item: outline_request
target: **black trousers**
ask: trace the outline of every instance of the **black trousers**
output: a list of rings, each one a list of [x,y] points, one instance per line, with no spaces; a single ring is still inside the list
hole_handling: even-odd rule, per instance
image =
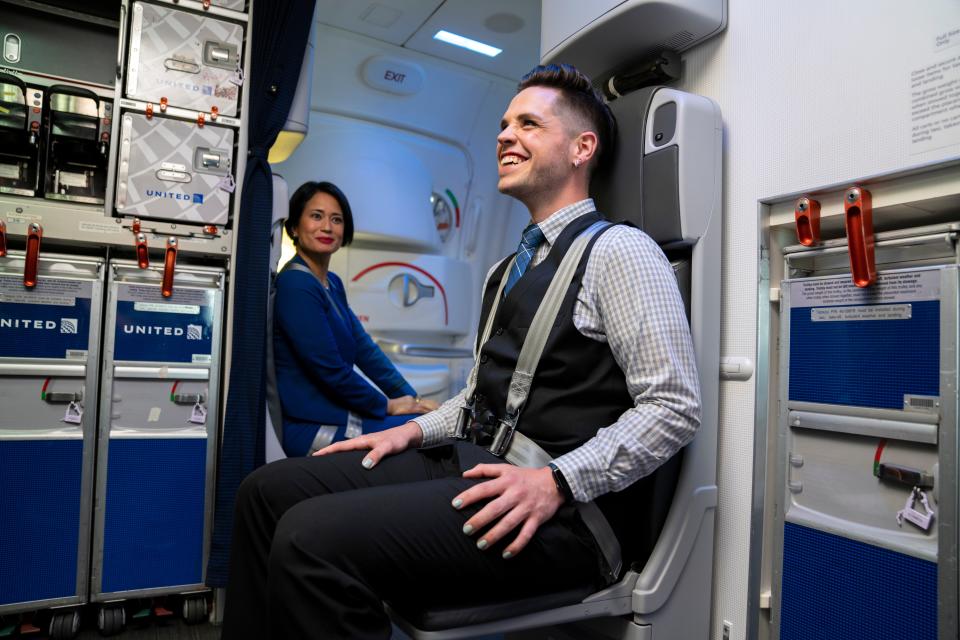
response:
[[[383,606],[383,601],[402,607],[474,605],[585,586],[601,587],[600,558],[590,536],[570,507],[565,507],[541,528],[523,551],[507,561],[500,556],[512,537],[482,551],[475,546],[483,531],[467,537],[461,528],[482,504],[456,510],[450,505],[455,496],[479,481],[461,478],[462,472],[480,463],[502,462],[477,445],[459,442],[426,449],[409,451],[383,459],[373,470],[360,466],[365,452],[346,452],[320,457],[286,459],[264,466],[245,479],[238,493],[223,633],[223,640],[283,638],[298,639],[387,639],[392,628]]]

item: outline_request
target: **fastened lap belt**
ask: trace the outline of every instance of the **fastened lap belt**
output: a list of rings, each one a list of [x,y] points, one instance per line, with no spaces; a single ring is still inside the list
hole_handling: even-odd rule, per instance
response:
[[[620,544],[605,517],[593,501],[585,503],[576,501],[575,506],[583,522],[591,533],[606,561],[608,572],[607,577],[609,583],[618,579],[622,563]],[[539,468],[547,465],[552,459],[550,455],[532,440],[521,433],[515,432],[510,446],[503,459],[517,466]]]
[[[561,304],[588,243],[596,233],[608,226],[608,222],[598,221],[577,237],[566,253],[534,317],[523,344],[509,385],[505,418],[500,420],[490,447],[490,452],[517,466],[537,468],[545,466],[552,460],[551,456],[534,441],[516,430],[519,415],[527,399],[535,372],[551,329],[555,322]],[[620,545],[608,522],[594,502],[583,503],[577,502],[575,506],[583,521],[590,531],[606,561],[608,572],[607,578],[611,582],[618,578],[622,562]],[[478,372],[476,363],[470,373],[466,394],[468,406],[462,408],[454,436],[459,439],[470,439],[468,428],[475,408],[474,397]],[[479,349],[488,341],[504,287],[512,267],[512,263],[504,272],[485,325]]]

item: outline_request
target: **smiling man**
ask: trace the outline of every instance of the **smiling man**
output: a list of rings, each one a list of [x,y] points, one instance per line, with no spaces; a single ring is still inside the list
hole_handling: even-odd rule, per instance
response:
[[[538,67],[524,77],[501,122],[497,145],[499,190],[520,200],[532,215],[516,254],[490,269],[484,291],[475,369],[468,388],[433,412],[398,427],[332,445],[311,458],[280,461],[252,473],[239,492],[223,638],[390,638],[391,628],[381,602],[388,601],[399,609],[480,604],[568,590],[599,588],[618,578],[622,567],[645,560],[651,542],[642,535],[651,488],[646,479],[694,436],[700,416],[698,378],[683,306],[669,262],[649,236],[627,225],[604,225],[588,194],[591,174],[610,151],[615,125],[607,106],[586,77],[569,65]],[[518,410],[512,378],[535,316],[566,256],[580,236],[588,239],[547,333],[535,373]]]

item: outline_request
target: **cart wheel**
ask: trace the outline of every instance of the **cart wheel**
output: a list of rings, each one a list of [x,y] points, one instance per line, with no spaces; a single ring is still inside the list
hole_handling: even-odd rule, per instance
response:
[[[80,620],[80,612],[75,610],[67,612],[54,614],[51,619],[49,631],[49,636],[51,640],[69,640],[75,636],[79,630]]]
[[[123,606],[105,606],[100,608],[98,615],[97,627],[102,636],[109,636],[114,635],[122,631],[126,621],[125,610]]]
[[[205,596],[194,596],[190,597],[185,597],[183,601],[183,617],[187,624],[197,624],[206,620],[207,616],[207,604]]]

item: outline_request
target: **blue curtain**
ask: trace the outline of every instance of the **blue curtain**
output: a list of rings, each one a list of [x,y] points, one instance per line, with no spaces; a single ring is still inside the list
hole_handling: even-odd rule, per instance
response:
[[[251,93],[247,118],[249,148],[241,201],[240,218],[235,230],[238,238],[234,259],[233,337],[229,389],[219,461],[213,535],[206,583],[212,587],[226,586],[236,490],[244,477],[264,462],[265,390],[265,309],[267,298],[272,200],[272,172],[267,160],[268,152],[286,120],[296,89],[314,10],[314,0],[256,0],[253,9],[252,31],[248,38],[252,59],[245,89]]]

